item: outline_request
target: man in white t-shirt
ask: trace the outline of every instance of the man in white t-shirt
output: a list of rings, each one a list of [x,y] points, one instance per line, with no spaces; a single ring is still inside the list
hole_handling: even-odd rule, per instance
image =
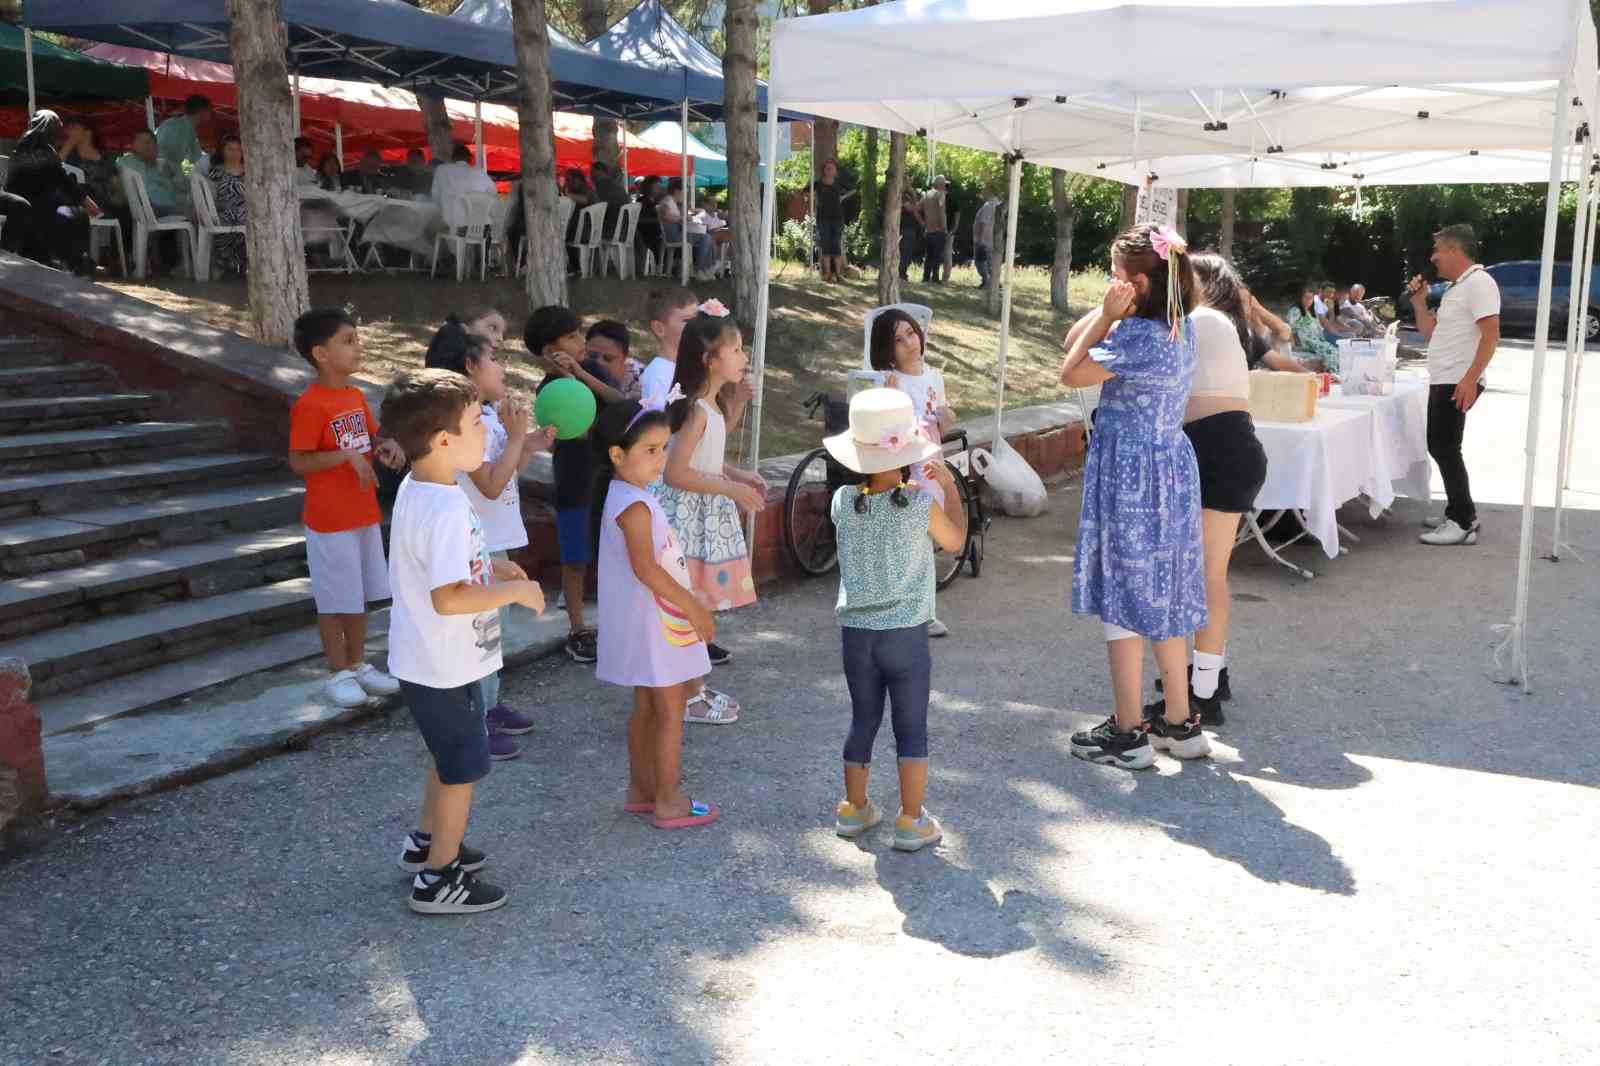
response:
[[[974,247],[974,265],[980,276],[980,288],[988,288],[992,263],[995,223],[999,199],[993,189],[986,187],[983,192],[983,202],[974,217],[972,232]]]
[[[1424,521],[1431,528],[1419,538],[1429,545],[1468,545],[1476,543],[1479,527],[1462,450],[1466,416],[1484,389],[1482,378],[1499,342],[1501,298],[1496,282],[1476,261],[1477,241],[1470,225],[1449,225],[1435,233],[1431,260],[1440,276],[1450,282],[1436,314],[1427,310],[1427,284],[1419,274],[1408,285],[1419,331],[1430,340],[1427,356],[1430,381],[1427,434],[1428,452],[1439,466],[1448,503],[1442,518]]]
[[[498,194],[492,178],[473,164],[471,151],[466,145],[456,145],[452,162],[438,167],[434,173],[430,197],[439,208],[445,225],[453,229],[466,225],[467,215],[465,198],[470,194]]]

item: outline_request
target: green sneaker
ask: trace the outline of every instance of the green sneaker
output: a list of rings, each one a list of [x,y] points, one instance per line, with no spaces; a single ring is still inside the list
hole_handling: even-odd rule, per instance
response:
[[[930,845],[937,844],[942,838],[942,830],[938,821],[923,808],[920,819],[913,819],[903,813],[896,818],[893,846],[896,850],[915,851]]]
[[[836,832],[840,837],[855,838],[879,824],[882,819],[882,812],[869,799],[864,807],[858,808],[847,800],[840,803],[836,809]]]

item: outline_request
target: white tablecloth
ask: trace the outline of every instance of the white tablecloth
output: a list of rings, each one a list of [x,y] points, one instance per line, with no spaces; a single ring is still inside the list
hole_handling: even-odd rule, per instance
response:
[[[1319,402],[1319,408],[1368,411],[1372,416],[1373,446],[1373,468],[1371,481],[1361,489],[1373,502],[1374,514],[1391,506],[1397,496],[1428,499],[1431,493],[1431,470],[1426,441],[1428,383],[1425,376],[1397,376],[1393,393],[1383,396],[1345,396],[1338,385]]]
[[[364,224],[361,241],[395,246],[424,255],[431,254],[434,234],[443,226],[440,209],[432,201],[398,199],[347,190],[329,191],[310,186],[299,186],[297,191],[303,204],[330,203],[340,216]]]
[[[1268,457],[1267,478],[1255,502],[1259,510],[1295,509],[1304,512],[1307,529],[1321,544],[1326,555],[1332,559],[1340,553],[1336,513],[1341,504],[1364,493],[1376,481],[1374,416],[1371,410],[1320,405],[1314,420],[1304,423],[1255,422],[1256,433]]]

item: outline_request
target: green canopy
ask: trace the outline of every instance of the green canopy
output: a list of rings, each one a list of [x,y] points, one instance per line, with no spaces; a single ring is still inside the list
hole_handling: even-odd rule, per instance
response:
[[[32,43],[35,92],[38,99],[141,99],[149,94],[145,69],[107,63],[57,45],[35,34]],[[0,98],[8,102],[27,101],[27,79],[23,29],[15,25],[0,22]]]

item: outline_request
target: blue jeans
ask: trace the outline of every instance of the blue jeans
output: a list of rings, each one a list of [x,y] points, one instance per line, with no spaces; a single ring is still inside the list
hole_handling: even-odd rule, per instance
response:
[[[688,242],[692,256],[692,267],[697,272],[703,272],[710,269],[715,259],[715,250],[714,243],[708,233],[689,233]],[[663,238],[666,245],[679,245],[683,239],[682,225],[678,223],[664,223],[663,228]]]
[[[931,663],[926,623],[918,626],[887,630],[872,630],[847,627],[842,628],[843,665],[852,703],[852,722],[842,755],[846,765],[869,766],[874,742],[883,718],[885,699],[889,702],[897,755],[900,760],[926,760],[928,756],[927,714],[930,689]]]
[[[942,232],[927,232],[924,237],[926,242],[923,282],[928,283],[942,281],[943,259],[948,233]]]
[[[992,266],[992,249],[985,245],[977,244],[974,250],[974,264],[980,278],[980,287],[988,287]]]

